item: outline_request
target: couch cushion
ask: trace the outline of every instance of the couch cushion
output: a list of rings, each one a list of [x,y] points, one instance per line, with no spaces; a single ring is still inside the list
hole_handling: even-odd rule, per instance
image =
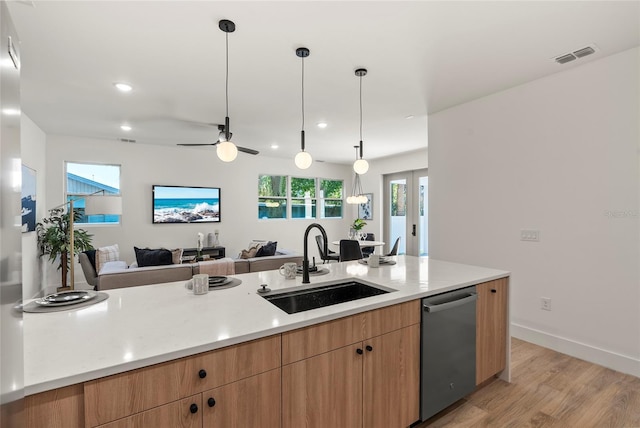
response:
[[[112,261],[104,263],[100,270],[99,275],[100,275],[113,272],[119,272],[126,271],[128,268],[127,263],[124,261]]]
[[[131,268],[121,271],[106,273],[99,276],[97,290],[104,290],[127,287],[153,284],[178,281],[186,281],[192,277],[192,268],[191,264],[172,264],[160,266],[136,268]]]
[[[275,256],[267,257],[253,258],[249,260],[250,272],[256,272],[279,269],[284,263],[290,262],[294,262],[299,265],[303,264],[302,263],[303,257],[294,255],[284,255],[280,256]],[[236,269],[237,272],[237,266]]]
[[[135,254],[138,267],[157,266],[173,264],[173,256],[170,250],[162,249],[150,249],[148,248],[142,249],[134,247]]]

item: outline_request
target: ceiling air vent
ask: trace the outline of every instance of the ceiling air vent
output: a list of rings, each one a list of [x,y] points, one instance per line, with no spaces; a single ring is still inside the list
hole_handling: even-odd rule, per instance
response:
[[[552,58],[556,63],[560,64],[564,64],[586,56],[590,55],[596,52],[597,48],[595,44],[590,45],[559,56]]]
[[[136,143],[136,140],[135,139],[119,138],[119,141],[124,142],[132,143]]]

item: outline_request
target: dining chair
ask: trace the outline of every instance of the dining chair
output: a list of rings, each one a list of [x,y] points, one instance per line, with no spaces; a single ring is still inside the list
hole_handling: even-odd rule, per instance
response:
[[[334,252],[329,249],[324,247],[324,244],[322,235],[316,235],[315,237],[317,244],[320,256],[324,263],[332,261],[339,261],[340,258],[338,253]]]
[[[362,253],[364,258],[369,257],[370,254],[374,253],[375,249],[376,248],[372,246],[370,247],[362,247]],[[373,233],[367,233],[365,240],[368,241],[375,241],[375,234]]]
[[[363,258],[361,248],[359,242],[355,240],[340,240],[340,256],[339,260],[342,262],[343,261],[358,260]]]
[[[385,256],[396,256],[397,254],[400,238],[401,237],[398,237],[395,242],[392,249],[391,250],[388,254],[385,254]]]

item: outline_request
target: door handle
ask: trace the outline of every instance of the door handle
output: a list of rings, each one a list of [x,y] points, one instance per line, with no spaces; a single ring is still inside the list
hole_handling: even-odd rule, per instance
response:
[[[412,227],[412,236],[416,236],[416,224],[413,224]]]

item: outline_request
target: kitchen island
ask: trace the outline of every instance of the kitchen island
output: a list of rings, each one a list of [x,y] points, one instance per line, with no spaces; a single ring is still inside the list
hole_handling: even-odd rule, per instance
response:
[[[73,412],[85,413],[88,409],[78,407],[91,405],[91,394],[86,393],[99,380],[116,374],[138,373],[138,369],[153,366],[161,367],[175,361],[189,361],[188,357],[226,349],[232,350],[247,343],[253,344],[266,354],[264,360],[276,353],[278,362],[255,373],[280,378],[285,356],[280,355],[286,344],[282,334],[342,319],[401,308],[401,312],[407,312],[406,307],[424,297],[508,277],[508,272],[480,267],[399,255],[396,264],[372,268],[354,261],[322,265],[330,271],[324,275],[311,277],[309,288],[319,284],[354,278],[395,290],[389,293],[294,314],[287,314],[264,299],[256,290],[266,283],[274,292],[301,285],[301,278],[287,280],[276,271],[270,271],[237,275],[242,283],[236,287],[211,291],[204,295],[195,295],[184,288],[184,282],[178,282],[111,290],[107,300],[85,308],[45,314],[24,314],[25,392],[34,400],[27,400],[27,409],[30,405],[51,406],[51,397],[43,403],[35,399],[70,388],[76,396],[67,399]],[[415,318],[397,326],[405,328],[415,325]],[[508,360],[501,376],[509,379]],[[419,308],[417,304],[414,309],[419,320]],[[271,337],[278,339],[270,344]]]

